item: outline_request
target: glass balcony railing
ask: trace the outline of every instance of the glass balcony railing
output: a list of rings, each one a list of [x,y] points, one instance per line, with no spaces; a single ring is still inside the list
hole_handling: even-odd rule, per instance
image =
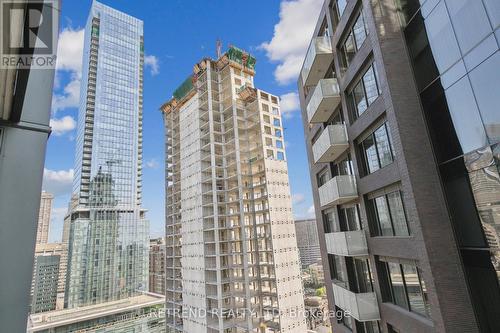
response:
[[[325,128],[323,132],[313,145],[312,147],[313,155],[315,163],[322,163],[331,162],[335,160],[343,153],[348,149],[349,145],[347,136],[346,125],[342,124],[337,124],[335,125],[330,125]]]
[[[304,86],[316,85],[319,79],[324,77],[333,59],[333,55],[332,50],[330,36],[319,36],[312,39],[310,44],[301,70],[302,82]]]
[[[348,311],[352,317],[361,322],[368,321],[380,320],[380,315],[376,295],[374,292],[360,293],[355,293],[348,290],[339,285],[333,283],[333,290],[335,305],[347,312]]]
[[[319,188],[320,205],[323,207],[327,206],[334,205],[342,204],[355,199],[358,197],[356,184],[355,177],[351,175],[340,175],[331,179]]]
[[[355,230],[357,231],[337,232],[329,233],[325,234],[327,252],[331,254],[343,256],[361,256],[368,255],[368,250],[366,238],[365,234],[363,230]]]
[[[341,102],[340,93],[340,89],[336,78],[330,78],[326,79],[321,79],[316,86],[306,109],[309,123],[320,123],[328,121],[334,111]]]

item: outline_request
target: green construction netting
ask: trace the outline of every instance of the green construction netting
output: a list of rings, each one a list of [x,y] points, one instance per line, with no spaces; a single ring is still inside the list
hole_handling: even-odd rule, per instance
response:
[[[233,46],[232,45],[226,53],[229,59],[243,65],[248,68],[254,70],[254,69],[256,62],[256,58],[251,55],[248,53],[236,47]],[[243,57],[245,56],[247,57],[246,62],[246,64],[243,64]]]
[[[175,99],[180,100],[186,96],[193,88],[192,76],[191,75],[174,91],[173,96]]]

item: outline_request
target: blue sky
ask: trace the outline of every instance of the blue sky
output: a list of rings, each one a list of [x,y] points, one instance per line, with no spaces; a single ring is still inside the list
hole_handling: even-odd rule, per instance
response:
[[[302,218],[314,215],[309,175],[296,89],[296,78],[313,30],[322,0],[254,0],[250,1],[230,0],[147,0],[102,0],[103,3],[143,20],[146,60],[144,83],[144,142],[143,207],[149,210],[147,217],[151,223],[151,236],[163,236],[164,226],[164,131],[159,106],[170,98],[173,91],[191,71],[193,65],[205,56],[215,57],[216,39],[221,39],[224,51],[230,45],[235,45],[252,53],[257,59],[255,85],[259,88],[280,96],[283,110],[289,172],[295,217]],[[71,190],[75,145],[75,134],[81,65],[81,52],[83,44],[83,29],[91,4],[90,0],[63,1],[58,53],[58,67],[54,89],[52,116],[51,123],[53,130],[48,142],[43,189],[55,193],[50,238],[55,242],[61,238],[63,217],[66,211]]]

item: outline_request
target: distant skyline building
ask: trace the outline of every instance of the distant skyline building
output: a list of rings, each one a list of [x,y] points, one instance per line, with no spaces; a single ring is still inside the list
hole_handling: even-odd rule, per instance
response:
[[[159,238],[150,240],[149,261],[149,291],[158,294],[165,295],[165,255],[166,251],[164,238]]]
[[[48,243],[49,229],[50,227],[51,213],[54,196],[50,193],[43,191],[41,194],[40,206],[38,218],[37,235],[36,240],[36,244],[44,244]]]
[[[49,243],[45,244],[38,244],[35,249],[35,258],[39,256],[60,256],[59,265],[59,271],[57,285],[57,297],[56,310],[64,308],[64,300],[65,286],[66,280],[68,255],[67,248],[67,244],[61,243]],[[35,280],[35,277],[32,279]]]
[[[146,210],[141,207],[142,195],[142,148],[143,72],[144,55],[143,42],[143,21],[95,1],[93,1],[85,29],[82,77],[76,146],[75,173],[69,215],[66,219],[66,234],[63,241],[68,241],[68,276],[66,284],[65,306],[70,308],[122,299],[148,290],[149,223],[145,218]]]
[[[47,254],[40,254],[35,256],[32,288],[31,293],[32,300],[30,313],[37,313],[51,311],[56,309],[58,288],[58,281],[61,256],[59,255],[51,254],[45,253]]]
[[[317,228],[316,219],[304,219],[300,220],[295,220],[295,226],[297,238],[297,243],[299,251],[301,263],[302,267],[306,267],[316,262],[321,259],[321,254],[320,250],[318,232]]]
[[[232,46],[219,59],[205,58],[194,66],[194,71],[173,94],[173,98],[161,107],[164,114],[167,152],[166,161],[166,307],[169,332],[215,333],[258,332],[303,333],[307,330],[304,316],[292,314],[304,312],[304,302],[296,237],[292,209],[279,97],[255,88],[253,83],[255,58],[244,51]],[[205,312],[209,315],[183,315]]]

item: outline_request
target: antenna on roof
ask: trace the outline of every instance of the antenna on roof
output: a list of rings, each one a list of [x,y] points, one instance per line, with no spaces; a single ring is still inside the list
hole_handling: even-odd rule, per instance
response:
[[[218,59],[221,57],[222,53],[221,49],[222,47],[222,43],[219,37],[216,42],[216,46],[217,58]]]

